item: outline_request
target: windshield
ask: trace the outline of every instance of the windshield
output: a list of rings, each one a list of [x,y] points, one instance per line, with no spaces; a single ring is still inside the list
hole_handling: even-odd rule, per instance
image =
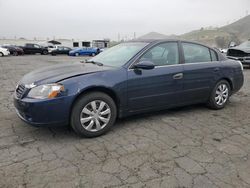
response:
[[[123,43],[115,46],[109,49],[90,59],[89,61],[98,62],[103,64],[104,65],[110,66],[119,67],[125,64],[126,63],[135,55],[149,43],[141,42],[130,42],[128,43]]]
[[[244,42],[238,46],[242,47],[245,47],[250,48],[250,41],[245,41],[247,42]]]

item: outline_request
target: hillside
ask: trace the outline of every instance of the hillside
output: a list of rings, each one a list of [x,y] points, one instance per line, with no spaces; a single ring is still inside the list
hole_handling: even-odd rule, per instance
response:
[[[221,27],[222,30],[228,33],[234,34],[235,35],[241,40],[245,40],[250,39],[250,15],[247,16],[233,23],[223,27]]]
[[[221,47],[222,48],[226,48],[231,41],[236,41],[234,42],[239,43],[246,40],[250,38],[250,15],[249,15],[231,24],[224,26],[220,28],[208,29],[202,29],[194,31],[182,35],[179,37],[188,40],[198,41],[213,46]]]
[[[227,46],[230,41],[234,41],[239,42],[239,40],[236,36],[229,33],[218,28],[219,29],[209,30],[203,29],[194,31],[181,35],[180,38],[183,39],[187,40],[196,41],[207,44],[211,46],[215,46],[224,48],[225,47]]]
[[[148,33],[144,35],[139,37],[138,39],[146,39],[144,40],[149,39],[166,39],[167,37],[167,35],[162,34],[155,32],[151,32],[149,33]]]
[[[206,28],[202,28],[198,30],[192,31],[179,36],[174,35],[170,36],[154,32],[149,33],[138,38],[143,39],[155,39],[178,38],[187,40],[196,41],[212,46],[214,46],[222,48],[227,48],[229,43],[232,41],[239,43],[244,41],[248,39],[250,39],[250,15],[249,15],[231,24],[218,28],[211,28],[213,27]]]

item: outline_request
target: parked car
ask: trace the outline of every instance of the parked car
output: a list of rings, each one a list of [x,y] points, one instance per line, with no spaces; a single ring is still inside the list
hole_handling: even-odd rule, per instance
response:
[[[37,44],[28,43],[23,46],[20,46],[23,50],[25,54],[33,54],[40,53],[42,55],[47,55],[48,53],[48,49],[45,47],[41,46]]]
[[[79,55],[84,56],[82,55],[89,56],[94,56],[100,53],[100,49],[99,48],[85,47],[83,48],[77,48],[70,51],[69,54],[71,56],[81,56]]]
[[[230,96],[239,90],[243,84],[243,71],[242,64],[237,61],[228,59],[214,49],[198,43],[172,40],[154,40],[150,41],[135,41],[119,44],[82,63],[56,65],[34,71],[24,76],[17,85],[14,96],[14,103],[18,116],[27,123],[38,126],[55,125],[71,125],[75,132],[82,136],[93,137],[103,134],[108,131],[115,122],[116,118],[124,117],[135,114],[165,109],[173,107],[199,103],[204,103],[215,109],[220,109],[224,108],[228,101]]]
[[[60,55],[64,54],[69,55],[69,53],[72,49],[68,47],[60,46],[58,47],[56,47],[58,48],[53,50],[49,53],[52,55]]]
[[[2,45],[2,47],[8,49],[11,55],[18,56],[19,55],[23,55],[24,53],[23,49],[19,47],[11,45]]]
[[[218,50],[222,53],[226,54],[228,49],[222,48],[221,48]]]
[[[0,57],[6,56],[10,55],[10,53],[8,49],[1,47],[0,48]]]
[[[50,53],[54,50],[55,50],[59,47],[61,46],[59,45],[49,45],[47,48],[49,53]]]
[[[227,54],[228,58],[241,61],[241,63],[245,65],[249,65],[250,67],[250,38],[248,41],[244,42],[238,46],[234,47],[228,49]]]

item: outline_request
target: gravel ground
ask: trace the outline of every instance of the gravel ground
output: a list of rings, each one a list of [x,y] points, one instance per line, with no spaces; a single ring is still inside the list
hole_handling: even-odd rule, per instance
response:
[[[16,116],[12,102],[12,95],[18,80],[26,73],[37,68],[63,62],[72,62],[84,59],[64,56],[48,56],[33,55],[29,56],[0,58],[0,85],[1,89],[0,96],[0,187],[68,187],[159,187],[186,188],[193,187],[197,188],[206,187],[210,188],[217,187],[225,188],[229,187],[250,187],[250,114],[250,69],[244,69],[245,83],[240,92],[233,96],[225,109],[218,111],[213,111],[201,105],[192,106],[132,117],[118,121],[111,131],[105,135],[94,139],[79,138],[69,128],[36,128],[25,124]]]

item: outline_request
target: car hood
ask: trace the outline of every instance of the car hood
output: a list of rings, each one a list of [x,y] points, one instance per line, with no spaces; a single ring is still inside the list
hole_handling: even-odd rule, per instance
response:
[[[20,83],[27,85],[34,84],[34,85],[38,85],[52,83],[58,82],[62,80],[76,76],[93,73],[102,71],[110,69],[112,69],[112,67],[104,66],[99,66],[94,64],[88,63],[83,63],[77,62],[79,63],[67,63],[51,66],[46,67],[44,68],[38,69],[27,74],[20,80]]]
[[[242,51],[246,53],[250,53],[250,48],[245,47],[241,47],[240,46],[236,47],[230,48],[230,50],[238,50]]]

